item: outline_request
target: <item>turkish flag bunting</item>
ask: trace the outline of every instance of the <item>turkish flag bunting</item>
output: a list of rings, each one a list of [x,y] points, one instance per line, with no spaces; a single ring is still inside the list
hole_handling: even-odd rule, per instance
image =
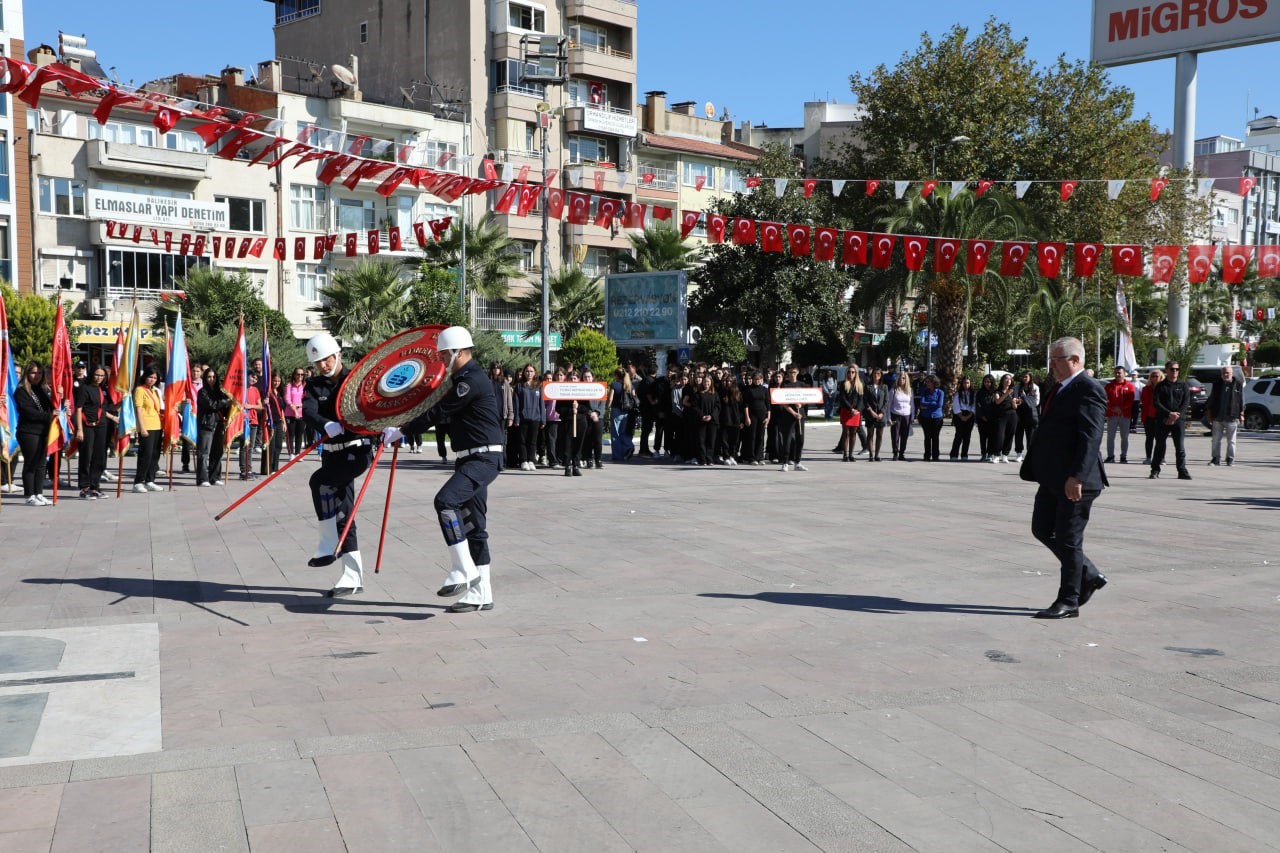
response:
[[[381,196],[388,197],[406,180],[413,174],[413,168],[402,166],[397,168],[377,187],[376,192]]]
[[[369,255],[379,254],[380,250],[380,230],[369,230],[366,235],[367,239],[367,251]]]
[[[928,246],[928,237],[914,236],[904,236],[903,243],[905,265],[909,271],[917,272],[922,270]]]
[[[65,87],[70,94],[78,96],[103,87],[101,82],[67,66],[55,63],[41,67],[27,80],[22,92],[18,94],[18,98],[36,109],[44,86],[56,82]]]
[[[673,209],[669,207],[658,205],[654,205],[652,209],[653,218],[656,220],[667,221],[671,220],[673,213]]]
[[[349,155],[334,155],[326,162],[317,175],[317,180],[327,185],[331,184],[352,163],[356,162],[356,158]],[[304,163],[312,155],[308,154],[297,165]]]
[[[569,211],[568,223],[578,225],[584,225],[589,222],[590,210],[590,197],[585,194],[570,192],[567,195]]]
[[[437,168],[444,169],[446,165],[454,156],[454,152],[446,150],[440,154],[437,160]]]
[[[1073,248],[1074,275],[1081,277],[1087,277],[1093,275],[1102,252],[1103,246],[1097,243],[1074,243]]]
[[[254,239],[249,253],[255,258],[260,258],[265,248],[267,238],[263,237],[259,237]]]
[[[517,176],[517,182],[526,184],[531,168],[530,164],[523,164]]]
[[[1021,275],[1030,249],[1030,243],[1018,241],[1005,241],[1003,245],[1000,273],[1001,276],[1017,277]]]
[[[159,244],[159,238],[158,229],[154,228],[149,228],[149,236],[153,245],[158,246]]]
[[[827,227],[814,228],[814,241],[813,252],[815,260],[822,261],[834,261],[835,249],[839,234],[838,229]]]
[[[871,266],[880,269],[887,269],[890,265],[897,235],[887,234],[871,234]]]
[[[1040,242],[1037,247],[1037,254],[1038,268],[1041,275],[1047,278],[1057,279],[1060,275],[1062,261],[1066,250],[1066,244],[1062,242]]]
[[[609,228],[613,225],[614,219],[621,208],[622,203],[620,200],[611,198],[599,198],[597,202],[597,213],[594,222],[595,225],[602,228]]]
[[[604,190],[605,176],[605,172],[602,170],[595,170],[593,173],[593,187],[596,192],[601,192]]]
[[[866,265],[868,258],[868,236],[866,232],[847,231],[843,233],[841,263],[847,266],[858,265]]]
[[[1140,246],[1134,245],[1112,246],[1112,271],[1118,275],[1124,275],[1139,276],[1143,274],[1143,254]]]
[[[1248,177],[1242,177],[1240,180],[1240,189],[1239,194],[1242,196],[1247,196],[1256,185],[1256,178]]]
[[[923,182],[921,192],[921,198],[928,198],[934,191],[938,182],[935,180],[927,180]]]
[[[810,243],[810,226],[801,224],[788,224],[786,227],[789,247],[791,255],[796,256],[809,255],[811,250]]]
[[[107,94],[103,96],[98,106],[94,109],[93,114],[100,124],[105,125],[109,119],[112,110],[116,107],[137,100],[133,94],[121,92],[114,88],[109,88]]]
[[[437,196],[450,203],[455,201],[467,192],[473,183],[473,179],[466,176],[455,176],[441,185],[436,192]]]
[[[172,130],[182,116],[182,114],[177,110],[165,107],[158,110],[152,121],[153,126],[157,128],[163,135]]]
[[[1265,317],[1265,313],[1263,308],[1259,307],[1255,309],[1254,316],[1257,321],[1262,321]]]
[[[197,257],[203,256],[204,254],[206,239],[204,235],[196,235],[192,249],[192,254]]]
[[[289,149],[267,164],[267,168],[275,168],[285,162],[289,157],[301,155],[305,154],[314,150],[310,146],[304,143],[295,143]]]
[[[347,153],[354,156],[359,156],[363,150],[364,146],[371,141],[369,136],[356,136],[351,138],[347,146]]]
[[[268,157],[273,155],[289,142],[287,138],[281,137],[277,137],[250,160],[248,165],[252,166],[257,164]]]
[[[114,238],[117,223],[113,220],[108,220],[106,223],[106,232],[108,238]]]
[[[745,184],[748,189],[754,189],[760,185],[762,179],[758,176],[748,176],[745,180]]]
[[[708,238],[709,242],[718,244],[724,242],[725,235],[728,223],[728,217],[723,215],[715,214],[707,214],[707,224]]]
[[[232,237],[228,237],[224,239],[223,248],[223,258],[235,258],[236,242],[236,238]],[[216,238],[215,239],[215,246],[216,244]]]
[[[294,245],[293,260],[305,260],[307,257],[306,238],[302,237],[297,237],[294,241]]]
[[[977,197],[983,197],[992,186],[994,182],[990,180],[980,180],[977,182],[976,193]]]
[[[379,161],[364,161],[349,173],[343,181],[343,185],[347,188],[354,191],[362,180],[371,180],[376,178],[382,173],[395,168],[393,164]],[[469,184],[470,178],[463,179]]]
[[[327,251],[327,241],[325,235],[317,235],[313,240],[312,260],[323,260]]]
[[[495,213],[504,214],[510,213],[512,205],[517,200],[518,188],[514,183],[507,186],[505,191],[496,202],[493,209]]]
[[[1244,311],[1241,309],[1236,309],[1234,313],[1235,320],[1238,322],[1243,320],[1245,315]]]
[[[172,252],[173,236],[173,232],[166,230],[164,233],[164,246],[166,252],[170,253]]]
[[[756,221],[746,218],[738,218],[734,220],[732,235],[732,240],[735,245],[755,245],[757,238]]]
[[[224,144],[216,154],[218,157],[229,160],[235,159],[240,152],[250,144],[263,138],[263,134],[252,130],[243,130]]]
[[[1077,186],[1078,181],[1072,180],[1065,180],[1061,182],[1060,195],[1060,201],[1068,201],[1072,196]]]
[[[492,158],[483,158],[482,163],[483,174],[486,180],[497,180],[498,178],[496,169]]]
[[[189,254],[192,238],[190,234],[182,233],[179,245],[179,254],[185,256]],[[280,259],[283,260],[284,256],[282,251]],[[278,242],[283,243],[283,237]]]
[[[0,93],[13,93],[23,88],[29,77],[35,70],[35,65],[21,60],[6,56],[0,56],[0,63],[3,63],[7,82],[0,84]]]
[[[868,197],[875,194],[881,182],[877,180],[867,180],[866,185],[865,192]]]
[[[551,168],[547,170],[544,176],[543,183],[548,186],[553,184],[558,174],[558,169]]]
[[[547,213],[549,217],[559,219],[562,217],[565,203],[565,192],[562,188],[548,187],[546,204],[547,206]]]
[[[345,256],[354,258],[357,254],[358,236],[354,231],[346,234],[344,241]]]
[[[646,204],[635,202],[626,202],[624,210],[623,223],[623,227],[627,229],[643,229],[646,208]]]
[[[325,252],[331,252],[334,250],[336,244],[337,236],[336,234],[325,235]]]
[[[697,211],[685,211],[682,215],[680,232],[680,236],[683,241],[696,227],[701,217],[701,212]]]
[[[212,248],[211,255],[216,258],[221,254],[221,237],[216,235],[211,238]],[[138,242],[141,228],[135,226],[134,233],[134,243]]]
[[[969,240],[967,245],[966,258],[966,273],[973,275],[983,274],[986,270],[989,259],[994,248],[995,242],[991,240]]]
[[[656,177],[655,173],[651,172],[642,173],[641,180],[642,184],[647,185],[652,184]]]
[[[141,226],[134,226],[131,239],[133,243],[140,243],[142,230]],[[216,254],[216,248],[215,250],[215,256]],[[218,238],[214,238],[215,240]]]
[[[318,161],[328,161],[333,160],[346,155],[339,155],[335,153],[317,149],[313,149],[308,146],[302,157],[294,164],[293,168],[296,169],[309,162]],[[347,158],[348,163],[355,158]],[[288,156],[288,152],[283,156]]]
[[[773,222],[760,222],[761,234],[762,251],[767,252],[783,252],[783,227],[781,223]]]
[[[249,238],[241,238],[236,258],[243,259],[247,257],[253,241]]]
[[[695,178],[695,190],[701,192],[705,186],[707,177],[700,175]],[[597,189],[601,189],[603,187],[597,187]],[[602,180],[602,172],[601,175]]]
[[[527,216],[537,201],[539,196],[543,189],[542,185],[522,185],[519,191],[519,198],[517,206],[517,215],[523,217]]]
[[[1280,245],[1266,245],[1257,247],[1257,273],[1259,278],[1275,278],[1280,277]]]
[[[1154,201],[1158,200],[1161,194],[1168,183],[1168,179],[1164,177],[1158,177],[1151,180],[1150,196],[1150,200]]]
[[[1151,279],[1153,283],[1167,283],[1171,282],[1175,266],[1182,247],[1177,245],[1161,245],[1152,247],[1152,268]]]
[[[275,260],[282,261],[287,259],[287,239],[282,237],[276,237],[273,242],[273,257]]]
[[[420,247],[425,247],[427,244],[425,223],[420,222],[415,222],[412,227],[416,241]]]
[[[1250,245],[1230,245],[1222,247],[1222,257],[1221,272],[1223,284],[1242,284],[1246,269],[1253,254],[1255,246]]]
[[[452,223],[453,216],[448,216],[439,219],[428,221],[434,238],[437,242],[443,238],[450,230]]]
[[[817,183],[816,179],[804,179],[804,196],[806,199],[811,197],[816,187]]]
[[[955,239],[936,239],[933,263],[933,272],[941,274],[950,273],[959,254],[961,240]]]

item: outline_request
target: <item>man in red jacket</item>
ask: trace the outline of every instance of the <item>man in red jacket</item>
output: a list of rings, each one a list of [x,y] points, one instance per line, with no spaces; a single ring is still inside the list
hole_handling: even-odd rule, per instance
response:
[[[1107,400],[1106,414],[1107,432],[1107,450],[1106,463],[1115,463],[1115,438],[1118,430],[1121,436],[1121,448],[1120,463],[1126,465],[1129,439],[1129,429],[1137,387],[1128,380],[1125,368],[1121,366],[1116,366],[1113,380],[1105,385]]]

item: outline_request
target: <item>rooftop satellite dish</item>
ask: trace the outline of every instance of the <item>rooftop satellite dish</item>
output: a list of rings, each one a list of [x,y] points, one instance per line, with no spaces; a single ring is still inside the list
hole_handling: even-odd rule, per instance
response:
[[[400,89],[404,101],[411,105],[415,104],[414,97],[416,93],[416,84],[415,84],[408,88],[401,86]]]
[[[321,81],[323,78],[324,66],[316,63],[308,63],[308,67],[314,81]]]
[[[704,104],[704,113],[708,119],[713,119],[715,116],[715,105],[709,101]]]
[[[334,64],[330,66],[330,71],[337,80],[346,85],[353,86],[356,84],[356,76],[352,71],[343,65]]]
[[[535,111],[539,113],[544,113],[549,112],[551,108],[550,104],[546,102],[540,101],[535,106]]]

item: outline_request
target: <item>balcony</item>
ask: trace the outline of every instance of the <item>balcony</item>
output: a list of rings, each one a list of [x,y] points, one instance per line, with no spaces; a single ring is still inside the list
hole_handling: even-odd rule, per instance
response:
[[[569,242],[574,245],[584,245],[592,247],[604,247],[622,250],[628,250],[632,248],[626,231],[622,229],[620,220],[616,220],[613,230],[616,234],[611,234],[611,229],[604,229],[593,224],[585,225],[565,225],[566,231]]]
[[[89,168],[102,171],[126,172],[131,174],[191,181],[199,181],[209,177],[210,154],[190,152],[98,140],[93,140],[86,143]]]
[[[634,57],[629,53],[610,46],[598,46],[582,44],[571,44],[569,51],[568,70],[570,75],[595,79],[615,80],[627,83],[634,83],[637,71]]]
[[[637,120],[629,109],[607,105],[599,106],[583,104],[579,102],[566,107],[564,114],[564,128],[566,133],[576,133],[586,131],[633,139],[637,132]]]
[[[632,180],[631,176],[618,171],[615,163],[587,160],[567,163],[563,172],[565,189],[584,190],[592,193],[599,192],[618,193],[625,194],[631,191]],[[601,174],[603,180],[601,188],[597,190],[595,180],[597,173]],[[626,183],[619,186],[618,179],[621,174],[627,178]]]
[[[637,187],[641,190],[658,190],[672,192],[678,192],[678,176],[674,169],[658,166],[652,163],[640,162],[636,170],[637,178]],[[652,179],[646,181],[646,175],[651,175]]]
[[[564,7],[564,15],[568,18],[583,18],[627,28],[635,29],[638,17],[637,3],[632,0],[566,0]]]
[[[491,214],[492,221],[504,231],[513,239],[540,242],[542,224],[541,207],[531,210],[527,216],[521,217],[513,213],[501,214],[495,213]],[[550,227],[553,231],[559,223],[552,221]]]

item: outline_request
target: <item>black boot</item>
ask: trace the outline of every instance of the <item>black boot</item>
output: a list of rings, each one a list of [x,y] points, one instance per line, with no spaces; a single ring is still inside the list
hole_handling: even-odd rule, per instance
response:
[[[568,477],[572,475],[573,471],[573,466],[566,464],[564,468],[564,476]]]
[[[582,476],[580,468],[576,463],[572,470],[572,476]]]

